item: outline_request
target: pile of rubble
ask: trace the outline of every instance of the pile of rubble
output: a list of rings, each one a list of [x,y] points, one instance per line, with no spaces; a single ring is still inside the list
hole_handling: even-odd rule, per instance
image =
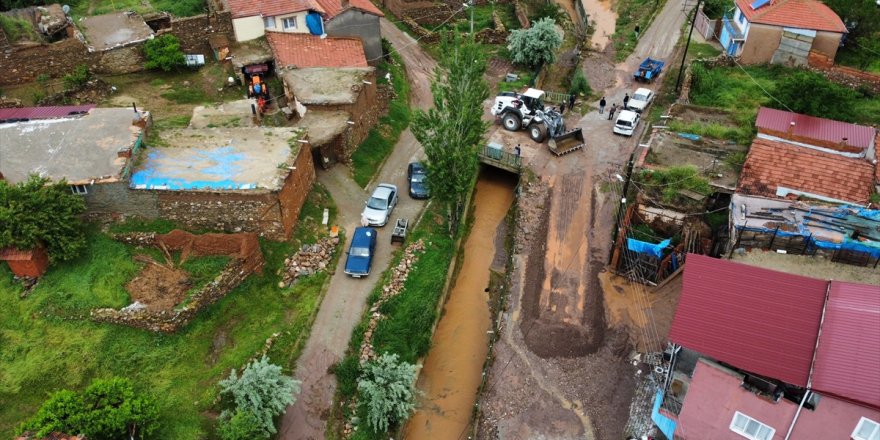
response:
[[[283,268],[278,271],[282,278],[279,284],[280,288],[288,287],[296,281],[299,277],[311,275],[318,272],[326,269],[329,264],[334,251],[339,242],[339,236],[335,237],[324,237],[314,244],[306,244],[294,255],[285,259]]]
[[[372,336],[382,316],[378,309],[388,300],[401,292],[410,271],[414,266],[417,261],[417,252],[423,252],[425,247],[422,239],[412,243],[404,250],[403,255],[398,265],[392,269],[390,279],[382,288],[382,292],[379,298],[373,305],[370,310],[370,319],[360,350],[360,356],[359,360],[362,365],[368,361],[374,359],[376,356],[372,342]]]

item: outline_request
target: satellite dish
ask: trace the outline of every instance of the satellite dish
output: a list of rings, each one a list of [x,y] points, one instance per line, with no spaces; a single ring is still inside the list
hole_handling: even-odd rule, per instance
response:
[[[70,10],[70,6],[66,4],[62,6],[62,10],[66,15],[69,14]]]

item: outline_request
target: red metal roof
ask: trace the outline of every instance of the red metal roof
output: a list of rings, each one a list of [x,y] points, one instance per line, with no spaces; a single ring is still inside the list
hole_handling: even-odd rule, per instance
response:
[[[875,407],[880,409],[880,286],[842,282],[832,282],[820,335],[813,374],[812,383],[814,389]]]
[[[347,9],[356,9],[368,13],[382,17],[384,17],[384,13],[369,0],[349,0],[348,5],[344,8],[341,0],[316,0],[319,5],[324,9],[327,19],[331,19]]]
[[[771,0],[770,4],[761,7],[756,10],[752,9],[751,5],[755,0],[736,0],[736,4],[746,17],[749,22],[787,27],[843,33],[847,32],[845,25],[836,13],[819,0]]]
[[[233,18],[241,18],[253,16],[260,16],[267,17],[276,16],[311,10],[323,13],[326,12],[315,1],[311,0],[228,0],[228,6]]]
[[[24,250],[20,250],[16,248],[10,247],[0,248],[0,261],[27,261],[32,259],[34,252],[32,249]]]
[[[327,37],[323,38],[311,34],[274,32],[268,31],[266,35],[275,56],[276,65],[280,67],[311,68],[316,67],[333,68],[356,67],[368,67],[362,41],[356,38]]]
[[[873,185],[875,166],[865,160],[845,157],[833,153],[829,153],[786,143],[757,138],[753,142],[741,172],[737,192],[745,194],[769,197],[777,197],[777,190],[781,187],[810,194],[863,205],[867,203],[874,190]]]
[[[807,384],[827,287],[827,281],[778,272],[705,256],[691,254],[687,256],[682,292],[669,337],[674,342],[715,359],[753,373],[778,379],[791,384],[802,386]]]
[[[48,119],[64,117],[83,112],[87,112],[97,106],[94,104],[84,104],[86,105],[68,106],[25,107],[23,108],[12,108],[0,109],[0,123],[12,119]]]
[[[760,107],[755,124],[758,129],[766,129],[781,132],[787,132],[794,121],[793,135],[813,139],[819,141],[826,141],[840,144],[845,137],[847,145],[859,147],[865,150],[869,149],[873,143],[877,132],[876,128],[822,118],[769,108]]]

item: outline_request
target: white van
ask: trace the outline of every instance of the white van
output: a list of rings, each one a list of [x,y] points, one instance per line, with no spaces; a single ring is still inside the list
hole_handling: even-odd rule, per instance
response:
[[[619,134],[627,136],[632,136],[639,122],[640,118],[639,114],[633,111],[626,110],[622,110],[616,120],[613,128],[613,132]]]

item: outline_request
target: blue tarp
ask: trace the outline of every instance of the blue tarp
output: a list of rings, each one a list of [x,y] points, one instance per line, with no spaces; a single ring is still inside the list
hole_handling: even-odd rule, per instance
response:
[[[651,419],[660,430],[668,439],[672,439],[677,425],[675,420],[669,418],[659,412],[659,409],[663,400],[663,391],[659,390],[656,394],[652,411]]]
[[[320,14],[315,12],[307,14],[306,23],[309,30],[311,34],[316,35],[323,35],[323,29],[322,18]]]
[[[645,253],[656,257],[657,258],[662,258],[664,249],[669,246],[671,239],[666,239],[657,244],[648,243],[630,238],[627,238],[627,246],[629,250],[641,253]]]

